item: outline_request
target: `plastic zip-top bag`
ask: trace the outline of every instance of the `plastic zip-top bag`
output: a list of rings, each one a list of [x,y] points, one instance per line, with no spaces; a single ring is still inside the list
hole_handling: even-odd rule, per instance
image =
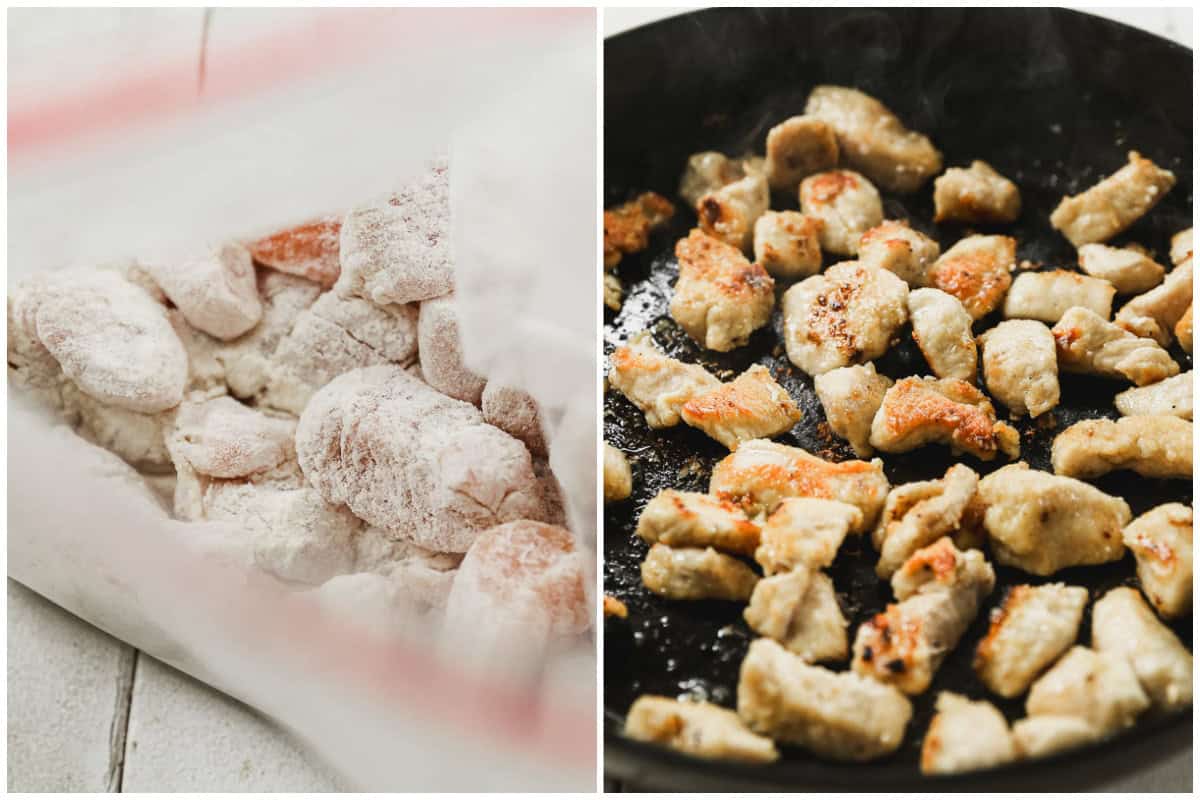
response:
[[[106,631],[257,708],[297,734],[353,786],[376,790],[592,790],[595,779],[595,519],[596,163],[595,14],[593,10],[14,10],[9,17],[9,204],[8,575]],[[163,461],[163,434],[151,425],[175,363],[156,337],[165,315],[183,341],[189,392],[201,378],[201,341],[212,345],[220,380],[170,409],[165,448],[173,469],[137,471],[142,459]],[[301,309],[252,360],[238,347],[286,306],[266,285],[296,288]],[[233,350],[240,366],[262,367],[274,404],[231,397]],[[367,357],[346,374],[317,371],[331,344]],[[438,264],[453,266],[449,285],[410,292]],[[27,385],[39,357],[55,371],[52,385]],[[239,477],[231,464],[271,470],[270,481]],[[206,513],[219,494],[224,514]],[[412,279],[393,280],[399,262]]]

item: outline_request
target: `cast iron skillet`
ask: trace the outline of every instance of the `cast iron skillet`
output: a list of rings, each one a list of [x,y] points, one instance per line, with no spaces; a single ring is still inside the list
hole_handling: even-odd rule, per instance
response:
[[[605,41],[605,205],[613,205],[647,189],[673,197],[687,155],[695,151],[761,152],[768,127],[802,110],[808,92],[818,82],[855,86],[880,98],[914,128],[931,136],[951,166],[982,158],[1019,183],[1025,208],[1017,224],[1000,229],[1019,241],[1018,257],[1049,267],[1075,264],[1074,248],[1048,225],[1048,215],[1064,193],[1076,193],[1122,165],[1130,148],[1175,171],[1179,182],[1162,203],[1116,242],[1139,241],[1165,259],[1170,235],[1191,225],[1191,50],[1085,13],[1045,9],[777,9],[712,9],[668,19]],[[1160,717],[1143,716],[1132,730],[1110,741],[1044,760],[950,778],[923,778],[916,767],[919,750],[938,690],[947,689],[993,700],[1011,720],[1021,717],[1023,698],[1007,703],[985,691],[969,667],[973,651],[987,627],[986,613],[1013,584],[1044,581],[1009,568],[997,567],[997,588],[926,694],[918,696],[904,746],[890,758],[859,766],[827,762],[790,747],[776,765],[754,766],[700,761],[619,736],[627,707],[642,693],[689,694],[734,706],[738,667],[751,637],[736,604],[669,602],[642,588],[638,568],[647,548],[632,532],[643,505],[662,488],[705,491],[711,467],[726,451],[687,425],[652,433],[640,412],[615,391],[605,399],[605,438],[631,456],[635,489],[629,501],[605,507],[605,590],[627,602],[630,618],[605,624],[606,771],[636,787],[682,790],[828,790],[1079,789],[1140,768],[1191,742],[1191,711]],[[779,343],[780,315],[735,353],[719,354],[697,348],[666,315],[677,270],[672,247],[696,222],[683,208],[647,251],[622,261],[619,271],[628,291],[621,313],[606,312],[605,353],[645,328],[667,352],[729,379],[755,362],[768,366],[805,412],[801,423],[777,440],[838,460],[854,457],[846,445],[828,432],[809,378],[789,364]],[[1124,384],[1067,375],[1061,405],[1037,424],[1021,421],[1022,457],[1036,468],[1047,469],[1053,435],[1079,419],[1115,415],[1111,398]],[[851,630],[890,601],[890,590],[872,572],[877,556],[866,538],[847,540],[831,573]],[[1191,503],[1191,484],[1113,473],[1094,483],[1127,499],[1136,515],[1169,499]],[[911,196],[884,195],[885,218],[908,218],[947,246],[966,233],[960,226],[932,226],[931,185]],[[945,448],[929,447],[884,461],[892,484],[941,476],[953,460]],[[1115,585],[1135,583],[1133,558],[1115,564],[1066,570],[1050,579],[1089,587],[1093,600]],[[929,373],[908,333],[876,366],[891,377]],[[1191,627],[1185,619],[1173,627],[1190,649]],[[963,458],[982,475],[1000,466]],[[772,208],[797,207],[794,197],[775,197]],[[1085,615],[1079,641],[1090,641],[1090,617]],[[1186,371],[1192,360],[1176,347],[1172,352]]]

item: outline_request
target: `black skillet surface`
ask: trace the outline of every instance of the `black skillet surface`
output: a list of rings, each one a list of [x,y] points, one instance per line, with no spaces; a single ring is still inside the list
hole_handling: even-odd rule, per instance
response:
[[[809,90],[819,82],[854,86],[881,98],[911,127],[930,135],[951,166],[983,158],[1020,185],[1024,209],[1017,224],[999,229],[1018,239],[1018,258],[1046,267],[1074,265],[1074,248],[1048,225],[1048,215],[1064,193],[1075,193],[1124,164],[1126,151],[1134,148],[1176,173],[1179,182],[1165,200],[1116,242],[1139,241],[1165,259],[1170,235],[1191,225],[1191,51],[1140,31],[1076,12],[1044,9],[714,9],[676,17],[611,38],[605,43],[605,207],[650,189],[672,198],[687,156],[695,151],[761,152],[768,128],[802,109]],[[637,409],[616,392],[605,399],[605,438],[631,456],[634,496],[605,508],[605,590],[628,603],[630,619],[605,622],[606,769],[610,775],[645,787],[676,789],[1076,789],[1139,768],[1191,741],[1191,711],[1162,718],[1143,717],[1133,730],[1111,741],[1072,753],[955,778],[924,779],[917,770],[919,748],[938,690],[952,690],[994,701],[1011,720],[1022,716],[1022,702],[990,697],[969,668],[973,652],[987,625],[987,612],[1013,584],[1044,581],[1009,568],[997,567],[997,588],[928,691],[917,699],[905,744],[890,758],[858,766],[821,761],[799,749],[784,748],[781,762],[766,767],[704,762],[619,737],[626,708],[641,694],[690,695],[734,706],[738,667],[751,637],[736,604],[670,602],[643,589],[638,568],[647,548],[633,533],[639,511],[661,488],[706,491],[711,466],[726,453],[720,445],[688,426],[652,432]],[[696,221],[682,208],[669,229],[655,235],[648,251],[622,260],[619,271],[628,293],[621,313],[606,312],[605,353],[645,328],[670,355],[702,364],[726,381],[755,362],[766,365],[803,409],[803,421],[777,440],[837,460],[854,457],[846,444],[829,433],[809,378],[788,363],[780,342],[780,314],[746,346],[726,355],[701,350],[670,320],[666,309],[677,272],[672,246]],[[1064,375],[1061,405],[1036,423],[1020,420],[1023,460],[1047,470],[1052,436],[1079,419],[1116,416],[1111,397],[1126,386],[1116,382]],[[850,539],[830,570],[851,631],[891,600],[890,589],[874,575],[875,554],[868,539]],[[1094,483],[1129,502],[1135,515],[1169,499],[1191,503],[1191,484],[1114,473]],[[905,218],[947,246],[968,232],[960,226],[932,225],[931,185],[910,196],[884,195],[885,218]],[[885,471],[893,484],[941,476],[955,460],[944,447],[885,458]],[[1135,583],[1133,558],[1113,564],[1061,571],[1051,579],[1087,586],[1095,599],[1112,586]],[[903,339],[876,366],[892,378],[929,372],[906,330]],[[1186,619],[1173,627],[1190,649],[1192,628]],[[1003,465],[961,458],[983,475]],[[775,197],[772,208],[796,208],[795,197]],[[1080,642],[1090,641],[1090,611],[1081,628]],[[1187,370],[1192,360],[1176,347],[1173,354]]]

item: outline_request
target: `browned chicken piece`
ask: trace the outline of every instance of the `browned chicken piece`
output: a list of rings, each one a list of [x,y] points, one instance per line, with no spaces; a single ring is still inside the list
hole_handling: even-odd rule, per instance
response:
[[[994,571],[978,550],[959,551],[946,536],[932,545],[917,551],[891,579],[899,603],[892,604],[859,627],[854,642],[852,668],[856,673],[893,686],[910,695],[920,694],[928,688],[935,673],[974,619],[984,598],[991,592],[995,582]]]
[[[1055,339],[1047,325],[1034,320],[1016,319],[1005,321],[984,333],[980,338],[985,383],[994,398],[1006,406],[1011,415],[1037,417],[1058,405],[1060,397]]]
[[[768,763],[778,759],[778,753],[771,739],[755,734],[746,728],[735,712],[710,703],[683,701],[661,696],[643,695],[636,700],[627,715],[624,730],[624,736],[636,740],[655,743],[699,758],[757,763]]]
[[[625,620],[628,616],[628,609],[625,603],[615,597],[606,594],[603,598],[603,613],[605,618],[614,617]]]
[[[1060,752],[1076,748],[1103,738],[1103,734],[1086,720],[1078,717],[1053,715],[1029,716],[1016,721],[1012,727],[1013,737],[1021,757],[1025,759],[1041,758]]]
[[[889,486],[879,459],[869,462],[861,461],[829,462],[799,448],[782,445],[766,440],[753,440],[744,443],[735,451],[715,465],[712,472],[709,489],[712,494],[740,505],[751,515],[773,512],[784,499],[791,497],[809,497],[840,501],[857,507],[862,513],[861,530],[868,530],[873,526],[883,505]]]
[[[641,567],[642,582],[653,593],[674,600],[720,599],[741,602],[748,601],[759,578],[746,564],[731,556],[719,553],[712,548],[675,548],[659,543],[651,547]]]
[[[1131,726],[1138,715],[1149,707],[1150,702],[1129,662],[1123,657],[1095,651],[1082,646],[1074,646],[1054,666],[1033,684],[1026,701],[1026,712],[1030,717],[1047,716],[1067,716],[1084,720],[1103,735]]]
[[[655,429],[673,426],[679,423],[681,409],[688,400],[721,385],[721,381],[699,365],[685,363],[664,354],[657,348],[649,332],[642,332],[633,337],[627,345],[617,348],[611,355],[612,368],[608,378],[609,384],[645,413],[647,424]]]
[[[1138,517],[1124,529],[1123,539],[1137,560],[1137,573],[1142,590],[1161,616],[1171,619],[1182,616],[1192,609],[1193,579],[1193,509],[1180,503],[1168,503],[1156,507]]]
[[[768,133],[766,140],[766,173],[772,189],[779,191],[794,192],[801,181],[809,175],[836,167],[838,159],[838,144],[832,127],[824,121],[810,116],[794,116],[774,126]]]
[[[612,270],[623,257],[643,250],[649,245],[649,233],[664,226],[674,213],[674,206],[665,198],[653,192],[646,192],[631,201],[604,212],[604,264],[606,269]]]
[[[688,237],[677,242],[676,253],[679,264],[679,275],[670,304],[670,315],[693,339],[707,349],[726,352],[746,344],[751,333],[767,324],[775,302],[774,282],[761,265],[750,263],[738,249],[694,229]]]
[[[872,446],[885,453],[903,453],[931,443],[948,444],[954,452],[967,452],[984,461],[991,461],[999,452],[1012,459],[1019,455],[1019,433],[1008,424],[997,421],[994,408],[985,395],[972,385],[962,380],[909,377],[899,381],[888,390],[872,424],[870,441]]]
[[[964,696],[948,692],[940,692],[936,704],[936,713],[929,726],[922,744],[920,767],[922,774],[955,774],[993,767],[1016,760],[1018,752],[1006,719],[1003,714],[987,701],[973,701]]]
[[[755,364],[731,382],[719,386],[704,394],[695,396],[681,407],[681,415],[685,423],[701,430],[731,450],[736,450],[741,442],[753,439],[768,438],[788,431],[801,419],[800,411],[785,389],[776,382],[766,367]]]
[[[611,310],[619,312],[623,304],[624,288],[619,278],[613,273],[606,272],[603,277],[603,301],[605,306]]]
[[[1015,221],[1020,214],[1021,206],[1020,194],[1016,185],[985,162],[977,160],[972,162],[969,168],[950,168],[934,181],[934,221],[938,223],[949,221],[968,223],[1010,223]]]
[[[701,231],[743,251],[748,251],[752,248],[755,223],[760,216],[768,210],[770,199],[769,190],[765,175],[749,171],[745,177],[704,194],[695,205]]]
[[[888,579],[919,550],[948,535],[963,547],[982,545],[982,509],[977,500],[978,475],[966,465],[958,464],[948,469],[943,478],[906,484],[895,487],[889,492],[882,515],[872,535],[873,545],[881,552],[876,571],[881,578]]]
[[[1130,151],[1126,165],[1081,194],[1064,197],[1050,217],[1052,226],[1063,233],[1076,247],[1090,243],[1106,241],[1129,227],[1158,203],[1175,184],[1176,178],[1172,172],[1162,169],[1135,151]]]
[[[779,642],[788,650],[811,663],[826,661],[843,661],[848,655],[847,623],[841,612],[831,579],[822,572],[804,567],[788,572],[764,578],[758,582],[743,615],[750,628],[757,633]]]
[[[1184,373],[1141,387],[1131,388],[1117,394],[1114,398],[1114,405],[1123,416],[1139,416],[1170,415],[1189,420],[1193,418],[1193,390],[1194,372],[1190,370]]]
[[[886,220],[863,233],[859,243],[858,260],[864,264],[885,269],[894,273],[914,289],[928,285],[928,271],[940,255],[940,246],[935,240],[912,228],[904,221]]]
[[[746,163],[745,159],[732,159],[719,152],[707,151],[694,154],[689,157],[680,183],[679,194],[690,208],[694,209],[702,196],[721,187],[741,179],[747,175]]]
[[[819,233],[823,223],[818,219],[806,216],[796,211],[767,211],[755,222],[754,237],[754,252],[756,262],[763,266],[773,277],[780,279],[798,279],[812,275],[820,270],[822,261],[819,239]]]
[[[1169,346],[1173,330],[1192,305],[1192,263],[1189,258],[1170,272],[1161,284],[1147,292],[1130,299],[1118,312],[1114,320],[1117,325],[1139,336],[1152,338],[1164,347]]]
[[[799,197],[802,213],[822,221],[819,238],[822,251],[850,257],[858,252],[860,241],[865,232],[881,223],[883,218],[882,201],[876,188],[862,175],[854,171],[841,169],[818,173],[805,178],[800,184]]]
[[[1118,294],[1128,294],[1144,292],[1161,283],[1166,272],[1165,268],[1150,258],[1141,250],[1133,247],[1113,247],[1102,244],[1092,243],[1078,248],[1078,261],[1082,271],[1095,278],[1105,280],[1112,284]]]
[[[836,133],[841,159],[864,173],[886,190],[899,193],[912,193],[943,169],[942,155],[925,135],[908,130],[897,116],[877,99],[852,88],[825,85],[814,88],[806,104],[805,113],[828,122]]]
[[[1173,264],[1178,265],[1192,257],[1193,247],[1193,229],[1189,228],[1175,234],[1171,239],[1171,243],[1169,255],[1170,259]]]
[[[862,513],[857,507],[838,501],[813,498],[787,498],[773,511],[762,526],[761,543],[754,554],[755,559],[762,567],[766,575],[782,574],[797,568],[821,569],[832,564],[843,541],[848,533],[859,530],[862,522]]]
[[[1111,655],[1126,659],[1155,708],[1166,711],[1172,711],[1189,707],[1193,698],[1192,655],[1173,632],[1157,618],[1137,591],[1130,587],[1118,587],[1107,592],[1094,606],[1092,620],[1092,645],[1098,653]]]
[[[907,319],[907,285],[893,273],[856,262],[842,262],[791,287],[783,297],[784,330],[783,337],[789,360],[808,374],[816,376],[837,368],[871,360],[885,354],[898,330]]]
[[[1186,352],[1190,354],[1193,352],[1193,324],[1192,307],[1190,304],[1187,310],[1174,327],[1174,333],[1182,348]]]
[[[1024,462],[1003,467],[980,480],[979,495],[986,509],[983,523],[991,542],[993,555],[999,563],[1010,565],[1035,575],[1048,576],[1066,567],[1104,563],[1119,560],[1125,553],[1120,533],[1131,517],[1129,506],[1123,499],[1109,495],[1082,481],[1031,469]]]
[[[1114,470],[1128,469],[1146,477],[1159,478],[1192,478],[1193,422],[1168,415],[1123,417],[1117,420],[1094,419],[1078,422],[1057,435],[1053,443],[1051,458],[1055,474],[1084,479],[1097,477]]]
[[[874,452],[869,443],[871,422],[893,380],[877,373],[873,363],[833,369],[814,378],[814,389],[821,403],[831,430],[849,442],[858,457],[868,457]]]
[[[1088,601],[1088,590],[1082,587],[1054,583],[1037,586],[1020,585],[1010,588],[1001,605],[991,610],[989,631],[976,648],[974,670],[985,686],[1002,697],[1013,698],[1022,695],[1040,674],[1060,657],[1076,640],[1084,608]]]
[[[1038,320],[1051,324],[1057,323],[1069,308],[1084,307],[1107,320],[1111,315],[1115,288],[1106,280],[1090,277],[1066,270],[1052,270],[1040,272],[1023,272],[1016,277],[1005,299],[1003,311],[1005,317]]]
[[[938,289],[922,288],[909,293],[908,306],[913,338],[933,373],[940,378],[954,378],[974,383],[977,374],[978,358],[977,346],[972,331],[973,320],[957,298]]]
[[[958,241],[939,258],[928,271],[929,285],[955,296],[974,319],[978,320],[1000,306],[1012,283],[1011,273],[1015,266],[1016,241],[1011,237],[974,235]]]
[[[899,747],[912,714],[911,702],[896,689],[849,672],[837,672],[809,664],[771,639],[761,638],[752,642],[741,667],[737,693],[739,716],[751,730],[781,742],[798,745],[821,756],[840,761],[864,762],[892,753]]]
[[[1104,319],[1088,309],[1077,307],[1068,310],[1051,331],[1055,338],[1059,370],[1065,372],[1083,373],[1128,380],[1138,386],[1145,386],[1179,373],[1179,366],[1154,339],[1139,337]]]
[[[604,447],[604,503],[621,501],[629,497],[632,491],[632,473],[627,459],[622,451],[605,442]]]
[[[673,547],[712,547],[718,550],[745,556],[753,556],[760,543],[760,530],[738,506],[706,494],[668,490],[661,491],[647,504],[638,521],[637,535],[649,544],[660,543]]]

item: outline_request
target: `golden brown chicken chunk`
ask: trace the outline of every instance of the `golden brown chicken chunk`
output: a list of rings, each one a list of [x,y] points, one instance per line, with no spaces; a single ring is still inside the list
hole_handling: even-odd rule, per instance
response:
[[[819,233],[823,223],[819,220],[794,211],[767,211],[755,222],[754,235],[754,248],[755,260],[775,278],[791,280],[802,278],[812,275],[820,270],[822,261],[819,238]]]
[[[689,157],[679,187],[679,194],[690,208],[695,209],[700,198],[706,194],[745,177],[748,171],[746,159],[732,159],[719,152],[707,151],[694,154]]]
[[[743,251],[749,251],[752,247],[755,222],[769,207],[770,195],[765,175],[757,172],[748,172],[745,177],[704,194],[695,205],[700,229],[709,235]]]
[[[1192,305],[1192,262],[1188,259],[1171,271],[1160,285],[1129,300],[1118,312],[1114,320],[1117,325],[1139,336],[1152,338],[1165,348],[1170,344],[1173,330]]]
[[[1142,590],[1161,616],[1171,618],[1182,616],[1192,608],[1193,572],[1192,537],[1193,533],[1193,510],[1182,503],[1168,503],[1156,507],[1141,515],[1124,529],[1123,539],[1134,555],[1137,562],[1137,573]]]
[[[1177,265],[1192,257],[1193,249],[1193,229],[1189,228],[1173,235],[1171,239],[1169,255],[1172,263]]]
[[[1058,405],[1060,397],[1055,339],[1046,324],[1032,320],[1017,319],[1005,321],[981,335],[984,378],[988,391],[1015,416],[1027,415],[1035,418]]]
[[[1013,282],[1005,299],[1003,311],[1005,317],[1038,320],[1051,324],[1057,323],[1069,308],[1078,307],[1087,308],[1105,319],[1110,318],[1115,290],[1111,283],[1105,280],[1090,277],[1066,270],[1052,270],[1041,272],[1022,272]]]
[[[940,255],[940,246],[935,240],[912,228],[905,222],[894,220],[886,220],[863,234],[859,244],[858,260],[864,264],[885,269],[894,273],[914,289],[926,286],[928,282],[928,271]]]
[[[977,160],[972,162],[969,168],[950,168],[934,181],[934,221],[939,223],[949,221],[968,223],[1010,223],[1016,221],[1021,209],[1020,195],[1016,185],[985,162]]]
[[[1112,284],[1118,294],[1127,294],[1145,292],[1162,282],[1166,270],[1139,249],[1132,247],[1119,248],[1097,243],[1082,245],[1078,250],[1078,261],[1082,271],[1095,278],[1105,280]]]
[[[1098,653],[1113,655],[1128,662],[1154,707],[1168,711],[1189,707],[1193,701],[1192,655],[1173,632],[1158,619],[1135,589],[1128,587],[1119,587],[1111,590],[1094,605],[1092,619],[1092,645]]]
[[[751,333],[768,323],[775,301],[773,280],[760,265],[750,263],[737,248],[709,236],[699,230],[692,230],[688,237],[679,241],[676,246],[676,254],[679,264],[679,275],[670,304],[670,314],[691,338],[708,349],[725,352],[746,344]]]
[[[844,660],[848,654],[847,623],[840,610],[831,579],[823,573],[803,566],[788,572],[764,578],[758,582],[743,615],[751,630],[779,642],[788,650],[810,663]]]
[[[855,506],[832,500],[793,497],[784,499],[762,525],[761,543],[753,555],[766,575],[782,574],[797,568],[821,569],[832,564],[843,541],[850,532],[859,530],[862,522],[862,512]]]
[[[866,174],[874,181],[889,191],[900,193],[913,193],[942,169],[942,155],[925,135],[908,130],[896,115],[877,99],[852,88],[825,85],[814,88],[806,103],[805,113],[828,122],[835,131],[842,160]]]
[[[1064,197],[1050,217],[1051,225],[1060,231],[1077,247],[1090,243],[1106,241],[1129,227],[1158,203],[1174,185],[1176,181],[1174,174],[1168,170],[1162,169],[1135,151],[1128,153],[1128,164],[1079,195]]]
[[[1019,756],[1006,718],[988,701],[972,701],[964,696],[948,692],[940,692],[936,704],[937,712],[931,722],[923,740],[919,767],[923,774],[954,774],[983,769],[1016,760]]]
[[[1038,676],[1061,656],[1076,640],[1088,594],[1086,588],[1056,583],[1037,586],[1020,585],[1010,588],[1001,605],[991,611],[989,632],[980,642],[975,652],[974,668],[981,681],[992,691],[1003,697],[1012,698],[1023,694]]]
[[[977,320],[999,307],[1012,283],[1011,273],[1015,265],[1016,241],[1010,237],[974,235],[964,238],[945,251],[929,270],[929,285],[952,295],[958,299],[973,319]]]
[[[889,492],[882,515],[872,535],[873,545],[881,552],[876,571],[881,578],[888,579],[919,550],[948,535],[963,547],[982,545],[981,521],[982,508],[977,501],[978,475],[966,465],[958,464],[949,468],[941,479],[917,482],[896,486]]]
[[[1192,307],[1190,304],[1187,310],[1174,327],[1174,333],[1182,349],[1190,355],[1193,351],[1193,322]]]
[[[628,609],[625,603],[615,597],[606,594],[603,598],[603,612],[605,618],[614,617],[625,620],[628,616]]]
[[[1117,394],[1114,398],[1114,405],[1123,416],[1143,416],[1170,415],[1189,420],[1193,419],[1193,371],[1189,371],[1142,387],[1131,388]]]
[[[673,547],[711,547],[725,552],[748,556],[754,555],[760,541],[760,530],[738,506],[706,494],[668,490],[661,491],[646,505],[638,521],[636,534],[649,544],[660,543]]]
[[[648,332],[642,332],[633,337],[627,345],[617,348],[611,355],[612,368],[608,377],[609,384],[645,413],[647,424],[654,429],[673,426],[679,423],[682,406],[690,399],[721,385],[720,380],[699,365],[685,363],[664,354],[659,350]]]
[[[627,715],[623,733],[628,738],[658,744],[699,758],[757,763],[771,762],[778,759],[778,752],[770,739],[754,734],[741,721],[735,712],[710,703],[682,701],[662,696],[643,695],[634,702]]]
[[[633,200],[604,212],[604,262],[606,269],[613,269],[624,256],[642,251],[649,245],[649,233],[664,226],[674,213],[674,206],[665,198],[653,192],[646,192]]]
[[[801,181],[809,175],[836,167],[838,159],[838,144],[832,127],[823,120],[808,116],[794,116],[769,129],[766,140],[766,174],[772,188],[778,191],[794,192]]]
[[[873,363],[837,368],[816,376],[814,383],[815,392],[823,407],[830,429],[839,436],[846,439],[859,457],[869,457],[874,451],[869,442],[871,423],[888,389],[894,383],[889,377],[877,373]]]
[[[948,444],[953,451],[969,453],[984,461],[990,461],[999,453],[1015,459],[1019,454],[1019,435],[1010,425],[997,421],[994,408],[986,396],[972,385],[962,380],[909,377],[899,381],[888,390],[872,424],[870,441],[873,447],[885,453],[903,453],[931,443]]]
[[[910,292],[908,299],[909,315],[914,339],[934,374],[940,378],[954,378],[974,383],[977,371],[978,358],[976,342],[972,332],[973,320],[957,298],[938,289],[923,288]]]
[[[1131,726],[1138,715],[1150,705],[1149,699],[1141,687],[1136,674],[1126,659],[1109,653],[1100,653],[1082,646],[1075,646],[1032,686],[1026,701],[1026,711],[1029,716],[1065,716],[1083,719],[1103,735]]]
[[[622,451],[605,442],[604,449],[604,503],[621,501],[629,497],[632,491],[632,473],[627,459]]]
[[[877,190],[864,176],[854,171],[841,169],[818,173],[805,178],[800,185],[799,196],[802,213],[823,222],[818,235],[822,250],[834,254],[848,256],[856,254],[862,237],[866,231],[880,224],[883,216],[881,199]]]
[[[1192,423],[1175,416],[1124,416],[1117,420],[1100,419],[1084,420],[1069,427],[1057,436],[1053,442],[1051,460],[1056,474],[1079,478],[1094,478],[1117,469],[1129,469],[1143,476],[1159,478],[1192,478]]]
[[[759,577],[745,564],[732,556],[719,553],[712,548],[672,548],[658,542],[651,547],[641,567],[642,582],[651,592],[673,600],[719,599],[742,602],[747,602]]]
[[[1128,380],[1139,386],[1151,384],[1179,373],[1179,366],[1154,339],[1139,337],[1108,321],[1088,309],[1077,307],[1068,310],[1051,330],[1055,338],[1059,369],[1064,372],[1084,373]]]
[[[766,367],[755,364],[733,381],[714,388],[708,392],[694,397],[682,406],[681,415],[685,423],[701,430],[731,450],[736,450],[741,442],[753,439],[766,438],[786,432],[798,422],[801,415],[796,405],[785,389],[776,382]]]

